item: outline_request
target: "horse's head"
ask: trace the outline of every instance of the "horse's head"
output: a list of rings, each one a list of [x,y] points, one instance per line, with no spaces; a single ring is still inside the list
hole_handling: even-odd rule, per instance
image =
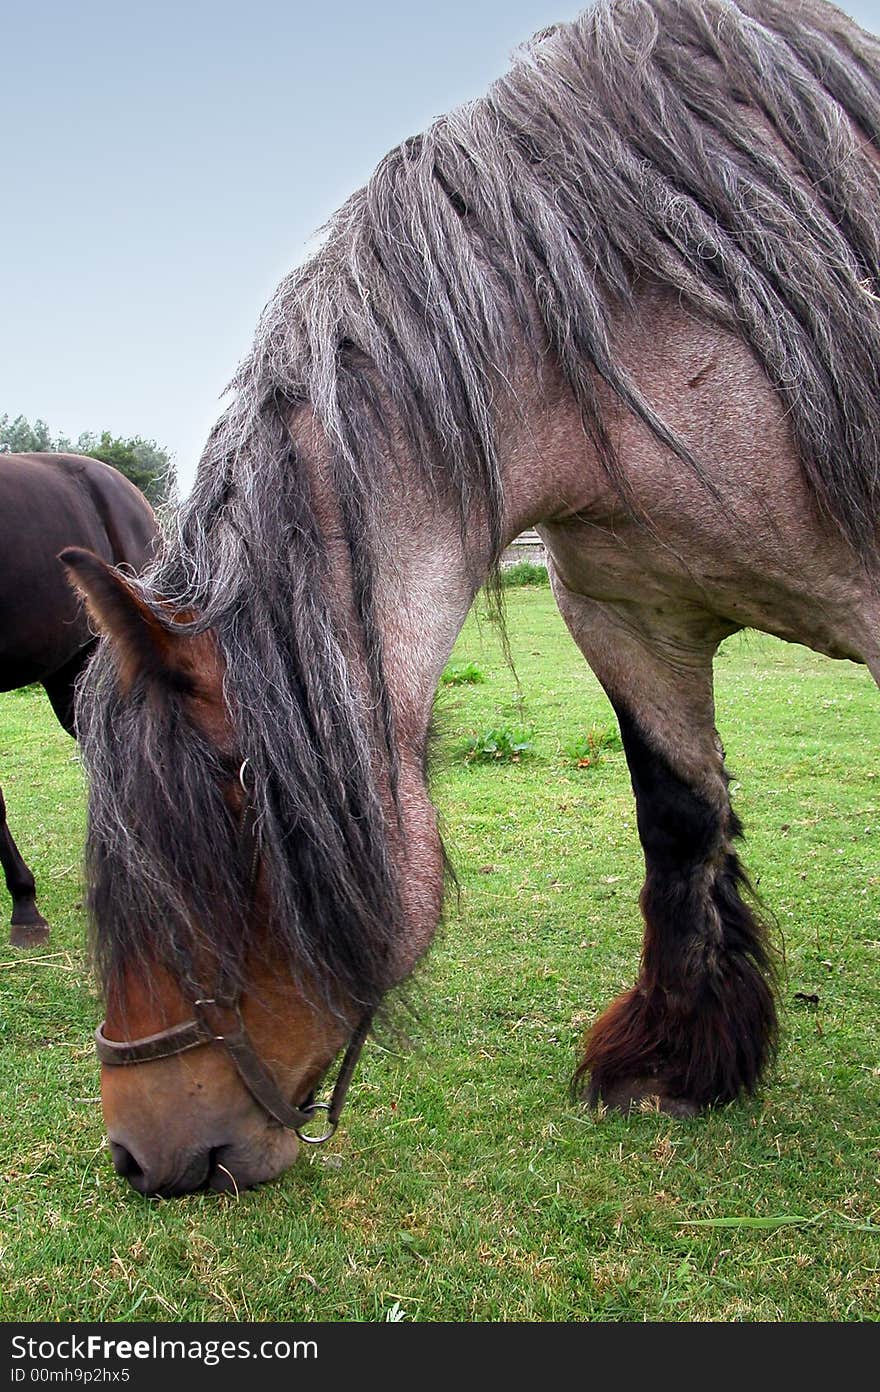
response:
[[[378,857],[368,838],[374,810],[362,805],[348,826],[340,812],[364,786],[331,787],[335,773],[303,753],[301,803],[291,811],[283,783],[267,766],[266,750],[247,743],[247,716],[227,696],[227,660],[213,632],[200,627],[193,613],[152,598],[86,551],[69,550],[61,557],[107,639],[82,698],[84,749],[92,777],[88,854],[89,895],[97,962],[106,998],[106,1018],[98,1037],[104,1113],[115,1167],[141,1192],[167,1195],[199,1188],[237,1189],[276,1177],[296,1159],[299,1141],[331,1128],[377,998],[412,966],[412,960],[392,961],[390,922],[395,916],[384,843]],[[311,1115],[312,1093],[345,1045],[349,1045],[330,1110]],[[354,913],[377,922],[360,947],[344,927]],[[442,878],[432,819],[426,828],[434,879]],[[323,814],[314,783],[320,765],[327,784]],[[363,858],[358,881],[348,875],[347,856]]]

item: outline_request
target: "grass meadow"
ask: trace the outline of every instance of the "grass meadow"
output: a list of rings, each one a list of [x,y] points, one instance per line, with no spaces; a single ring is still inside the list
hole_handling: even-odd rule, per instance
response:
[[[504,659],[497,629],[486,615],[471,614],[438,695],[433,787],[461,887],[417,981],[402,1036],[386,1033],[366,1048],[338,1135],[277,1182],[237,1197],[208,1193],[170,1201],[143,1199],[114,1175],[105,1146],[91,1033],[101,1013],[85,965],[81,879],[84,801],[81,768],[39,689],[0,696],[0,772],[14,835],[35,872],[53,936],[45,952],[0,951],[0,1310],[2,1320],[279,1321],[850,1321],[876,1319],[880,1310],[880,776],[880,699],[865,670],[752,634],[730,639],[717,660],[718,723],[734,775],[733,796],[748,833],[744,854],[784,952],[781,1054],[758,1096],[687,1122],[646,1111],[625,1119],[573,1106],[566,1091],[585,1026],[635,976],[641,937],[637,900],[643,869],[627,772],[607,700],[566,635],[546,587],[507,592],[509,634],[519,686]]]

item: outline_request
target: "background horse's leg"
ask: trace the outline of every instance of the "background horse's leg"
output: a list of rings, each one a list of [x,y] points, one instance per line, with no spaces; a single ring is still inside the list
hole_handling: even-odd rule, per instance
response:
[[[742,828],[731,807],[721,745],[714,727],[712,660],[718,643],[733,628],[696,608],[599,603],[570,592],[554,576],[554,591],[561,611],[576,641],[606,690],[618,716],[637,805],[637,820],[647,868],[641,900],[645,931],[640,973],[636,986],[613,1003],[592,1027],[575,1081],[595,1100],[624,1109],[647,1096],[659,1096],[663,1109],[685,1115],[753,1090],[774,1048],[776,1024],[771,962],[764,929],[740,894],[748,884],[732,845]]]
[[[45,943],[49,935],[49,926],[36,907],[36,896],[34,876],[24,861],[8,829],[5,802],[0,788],[0,862],[3,868],[6,884],[13,901],[10,941],[14,947],[32,947]]]
[[[54,712],[62,726],[71,736],[75,738],[74,713],[74,699],[77,680],[88,663],[96,646],[96,640],[79,651],[71,660],[42,683],[51,703]]]
[[[13,946],[26,947],[42,945],[49,938],[49,926],[36,907],[35,877],[24,861],[8,828],[5,802],[0,789],[0,858],[9,892],[13,900],[10,940]],[[52,707],[60,723],[69,734],[74,736],[74,697],[76,681],[89,660],[96,644],[92,643],[78,653],[66,665],[43,682]]]

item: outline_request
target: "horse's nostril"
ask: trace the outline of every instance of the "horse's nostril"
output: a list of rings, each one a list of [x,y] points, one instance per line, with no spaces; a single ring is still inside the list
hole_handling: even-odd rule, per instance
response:
[[[133,1182],[143,1176],[142,1169],[129,1150],[120,1144],[110,1141],[110,1148],[111,1156],[114,1167],[119,1175]]]
[[[117,1173],[128,1181],[136,1191],[144,1195],[167,1197],[192,1192],[204,1187],[208,1183],[215,1168],[220,1150],[214,1149],[203,1151],[191,1157],[173,1157],[169,1160],[159,1159],[158,1165],[149,1171],[144,1169],[127,1147],[111,1140],[110,1150],[113,1163]]]

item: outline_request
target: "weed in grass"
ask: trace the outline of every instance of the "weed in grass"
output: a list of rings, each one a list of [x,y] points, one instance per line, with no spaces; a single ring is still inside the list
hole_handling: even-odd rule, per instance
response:
[[[530,755],[534,752],[532,732],[503,726],[492,728],[468,740],[465,747],[467,762],[489,762],[496,761],[519,762],[522,757]]]
[[[500,581],[502,588],[513,588],[525,586],[549,586],[549,577],[547,567],[530,561],[521,561],[501,570]]]
[[[486,678],[480,667],[474,661],[462,664],[450,664],[443,672],[440,679],[442,685],[466,685],[481,684],[485,682]]]
[[[592,725],[587,732],[566,744],[564,753],[580,768],[590,768],[602,762],[606,753],[621,751],[623,746],[618,730],[614,726]]]

